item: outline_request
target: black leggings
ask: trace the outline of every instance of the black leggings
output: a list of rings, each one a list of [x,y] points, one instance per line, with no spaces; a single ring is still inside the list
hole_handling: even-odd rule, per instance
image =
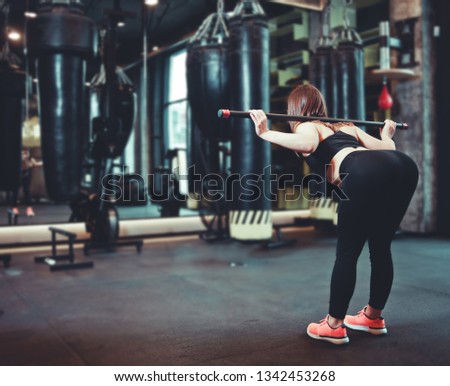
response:
[[[28,206],[31,204],[30,196],[31,170],[29,168],[28,170],[24,170],[22,171],[21,180],[21,185],[23,189],[24,200],[24,204]],[[19,194],[20,187],[13,191],[11,204],[13,207],[17,206],[19,202],[18,198]]]
[[[356,280],[356,269],[357,261],[367,239],[368,241],[371,265],[370,294],[369,305],[376,309],[383,309],[389,296],[393,279],[393,268],[391,252],[391,242],[404,216],[416,187],[418,179],[418,169],[413,160],[401,152],[384,150],[354,151],[346,157],[340,167],[340,173],[343,180],[341,189],[349,199],[342,199],[339,205],[338,218],[338,237],[335,263],[332,275],[329,314],[334,317],[340,319],[344,318],[354,291]]]

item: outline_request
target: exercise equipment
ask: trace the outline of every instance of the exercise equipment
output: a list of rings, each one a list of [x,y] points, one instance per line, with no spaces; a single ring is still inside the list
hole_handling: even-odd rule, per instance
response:
[[[115,47],[110,46],[116,42],[115,31],[115,26],[108,27],[108,23],[100,32],[101,40],[101,53],[102,61],[99,72],[89,81],[90,109],[90,126],[88,138],[87,157],[91,162],[92,190],[98,192],[104,175],[111,173],[112,163],[107,167],[106,160],[113,160],[122,155],[135,124],[137,98],[132,82],[120,67],[116,66]]]
[[[384,78],[383,83],[382,90],[379,96],[378,101],[378,107],[382,110],[389,110],[393,105],[393,101],[392,97],[389,92],[387,85],[387,80],[385,79]]]
[[[381,21],[379,24],[379,65],[380,69],[385,70],[390,69],[390,21]],[[382,89],[378,99],[378,105],[379,109],[384,110],[389,110],[393,105],[393,101],[392,97],[389,92],[387,85],[387,78],[384,76],[382,84]]]
[[[29,53],[34,59],[38,91],[42,149],[46,186],[50,198],[55,201],[68,201],[78,193],[82,167],[82,129],[85,124],[84,111],[86,62],[95,55],[97,46],[96,41],[96,24],[85,15],[83,6],[79,0],[40,0],[37,10],[37,17],[27,21],[27,39]]]
[[[185,150],[183,149],[171,149],[166,152],[166,158],[168,161],[169,167],[159,166],[154,168],[151,184],[152,188],[151,191],[152,201],[160,206],[161,217],[178,217],[181,206],[185,199],[184,195],[180,193],[180,176],[175,171],[180,169],[181,159],[186,159]]]
[[[315,52],[312,54],[311,59],[309,75],[309,80],[315,87],[319,89],[323,96],[327,106],[329,115],[334,116],[338,116],[337,105],[337,86],[335,80],[337,76],[336,73],[336,67],[334,64],[334,54],[333,39],[329,32],[330,28],[330,11],[331,5],[328,5],[322,14],[322,33],[319,39],[318,45]]]
[[[108,182],[112,174],[115,159],[121,156],[127,143],[135,121],[135,114],[136,96],[131,82],[117,65],[117,23],[128,17],[135,17],[131,13],[121,10],[120,1],[114,0],[115,9],[105,10],[106,20],[100,31],[101,37],[101,55],[102,61],[100,72],[92,80],[90,88],[91,96],[91,119],[92,123],[87,158],[93,168],[91,189],[86,192],[80,192],[78,198],[71,204],[78,216],[85,216],[86,229],[91,235],[91,240],[84,245],[85,255],[95,249],[104,249],[110,252],[114,251],[117,247],[134,245],[139,252],[143,244],[142,240],[133,240],[127,241],[119,240],[119,217],[114,201],[116,197],[114,191],[109,195]],[[119,175],[119,180],[125,188],[125,175]]]
[[[383,126],[385,122],[376,121],[358,120],[354,119],[340,118],[318,117],[306,116],[299,116],[283,114],[266,113],[267,118],[270,119],[284,121],[319,121],[331,123],[346,122],[352,123],[358,126],[359,125],[379,127]],[[246,111],[241,111],[222,109],[217,112],[219,118],[240,118],[251,119],[250,113]],[[409,128],[408,123],[397,123],[395,128],[405,130]]]
[[[18,57],[10,51],[7,35],[9,9],[9,5],[4,5],[2,10],[4,14],[3,45],[0,55],[0,170],[1,174],[0,183],[0,190],[11,191],[19,189],[21,178],[21,160],[22,138],[22,102],[25,95],[25,85],[27,77],[23,71],[19,67],[21,63]]]
[[[364,78],[364,52],[361,38],[355,30],[350,28],[344,27],[337,31],[335,39],[336,49],[334,53],[335,77],[337,92],[337,116],[346,118],[353,117],[360,120],[365,120],[365,101]]]
[[[219,0],[217,12],[208,16],[188,43],[186,64],[187,68],[187,75],[188,97],[191,107],[193,122],[200,130],[203,138],[210,140],[216,139],[221,140],[226,140],[230,138],[229,130],[224,129],[224,125],[218,124],[215,114],[210,109],[214,106],[218,108],[229,101],[229,75],[227,55],[228,37],[229,35],[226,16],[224,10],[223,0]]]
[[[252,123],[245,120],[233,122],[231,129],[231,174],[237,176],[240,183],[233,186],[229,214],[230,235],[233,239],[245,241],[261,241],[270,239],[272,235],[272,219],[271,202],[267,193],[270,188],[270,175],[263,170],[271,164],[271,148],[269,143],[260,140],[254,134],[254,128]],[[264,11],[258,1],[242,0],[237,3],[229,22],[229,44],[228,49],[230,72],[231,105],[233,109],[246,110],[253,108],[269,109],[269,85],[270,62],[268,21]]]
[[[219,108],[225,103],[229,104],[229,81],[228,42],[229,34],[223,0],[218,0],[217,5],[217,12],[207,17],[189,42],[186,61],[188,96],[192,114],[192,127],[190,135],[189,157],[189,192],[191,197],[195,197],[198,203],[199,214],[207,230],[207,240],[220,239],[228,237],[228,230],[222,219],[227,215],[227,208],[224,200],[211,200],[210,186],[214,185],[215,191],[225,178],[226,170],[226,160],[220,149],[224,148],[224,143],[230,140],[229,122],[218,121],[215,112]]]
[[[48,256],[39,256],[34,258],[35,263],[43,263],[48,265],[50,272],[64,271],[78,269],[93,268],[95,264],[91,261],[75,261],[74,245],[77,235],[74,233],[55,227],[48,227],[51,234],[52,254]],[[57,254],[57,243],[56,236],[57,234],[66,238],[68,249],[68,254]]]

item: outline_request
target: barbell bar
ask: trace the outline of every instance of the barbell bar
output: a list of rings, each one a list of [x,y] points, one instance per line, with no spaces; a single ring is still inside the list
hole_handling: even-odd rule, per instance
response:
[[[352,123],[358,126],[375,126],[380,127],[384,126],[384,122],[374,121],[359,120],[340,118],[319,117],[305,116],[299,116],[284,114],[266,113],[267,118],[270,119],[282,121],[313,121],[318,120],[322,122],[333,123],[343,122],[347,122]],[[220,109],[218,112],[218,117],[223,119],[234,118],[251,118],[250,112],[234,110],[224,109]],[[406,123],[396,123],[396,129],[405,130],[409,128],[409,125]]]

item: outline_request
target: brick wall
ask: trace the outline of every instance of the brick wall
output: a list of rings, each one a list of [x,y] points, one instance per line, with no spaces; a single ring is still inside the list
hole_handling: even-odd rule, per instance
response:
[[[435,68],[434,55],[434,45],[431,33],[431,15],[425,0],[390,0],[390,19],[393,27],[394,22],[414,17],[419,17],[415,30],[415,55],[418,65],[413,70],[419,75],[415,80],[392,82],[392,92],[397,104],[393,120],[407,122],[411,128],[406,132],[397,132],[395,139],[398,150],[403,151],[416,161],[420,172],[420,177],[417,189],[407,213],[402,223],[402,229],[414,232],[428,233],[436,230],[436,164],[435,127],[435,108],[433,82]]]

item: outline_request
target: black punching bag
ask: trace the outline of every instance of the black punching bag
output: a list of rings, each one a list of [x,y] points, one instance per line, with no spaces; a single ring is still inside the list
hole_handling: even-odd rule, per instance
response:
[[[330,45],[319,45],[315,53],[312,55],[310,69],[310,82],[321,91],[326,103],[328,111],[328,115],[334,117],[338,116],[337,95],[337,89],[335,80],[336,76],[334,72],[336,68],[333,64],[334,56],[334,48]]]
[[[57,201],[67,201],[78,193],[81,178],[83,133],[86,120],[84,116],[85,81],[86,60],[93,56],[97,47],[96,40],[97,36],[95,23],[84,15],[84,9],[79,0],[64,1],[60,0],[42,0],[39,5],[37,17],[29,21],[27,38],[30,53],[35,59],[36,72],[38,83],[39,107],[42,150],[47,191],[51,199]]]
[[[326,103],[329,116],[336,117],[337,116],[337,101],[336,72],[336,67],[334,64],[334,50],[332,37],[330,35],[330,17],[331,7],[329,4],[321,14],[322,29],[322,33],[319,39],[316,50],[311,57],[310,68],[310,82],[321,91]]]
[[[233,200],[230,206],[229,226],[231,238],[242,240],[266,240],[271,238],[272,230],[271,202],[269,197],[270,187],[270,176],[268,172],[271,161],[271,148],[269,143],[256,136],[254,125],[251,120],[233,120],[231,130],[232,152],[232,174],[239,176],[240,181],[227,188],[232,188]],[[269,112],[269,80],[270,62],[268,21],[263,10],[258,1],[241,0],[236,7],[229,23],[229,53],[230,73],[231,107],[237,110],[262,109]]]
[[[0,182],[0,190],[10,191],[18,189],[20,185],[21,173],[22,124],[22,101],[25,95],[25,85],[26,75],[19,68],[2,59],[0,62],[0,171],[1,175]]]
[[[337,45],[335,53],[335,60],[336,82],[338,93],[338,110],[336,116],[344,118],[365,120],[365,101],[364,78],[364,53],[361,39],[355,30],[343,28],[337,33]]]
[[[190,138],[189,157],[189,164],[196,167],[190,169],[189,192],[202,193],[202,188],[200,184],[195,185],[193,176],[194,172],[203,179],[206,175],[217,175],[221,174],[219,142],[229,140],[229,122],[217,119],[217,110],[229,104],[229,78],[227,49],[228,33],[226,25],[225,14],[219,9],[219,13],[210,15],[203,23],[189,43],[187,51],[186,68],[188,95],[192,116],[192,126]]]
[[[90,110],[91,132],[90,138],[92,145],[90,156],[95,159],[108,158],[115,158],[121,156],[123,153],[135,124],[136,118],[136,114],[137,96],[134,90],[134,86],[119,67],[116,72],[117,78],[113,91],[115,95],[113,108],[116,114],[116,121],[114,125],[107,126],[101,117],[106,117],[107,109],[106,105],[108,101],[105,95],[107,91],[105,83],[91,81],[90,90]]]

